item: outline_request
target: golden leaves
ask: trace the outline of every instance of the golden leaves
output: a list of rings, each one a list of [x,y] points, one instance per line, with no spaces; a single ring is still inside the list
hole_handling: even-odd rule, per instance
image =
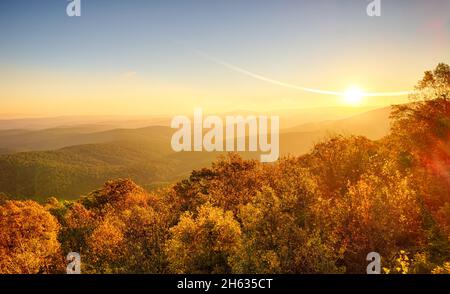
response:
[[[0,206],[0,273],[32,273],[47,272],[50,261],[55,258],[59,253],[60,245],[57,239],[57,236],[60,226],[54,217],[41,206],[33,201],[6,201],[6,203]]]

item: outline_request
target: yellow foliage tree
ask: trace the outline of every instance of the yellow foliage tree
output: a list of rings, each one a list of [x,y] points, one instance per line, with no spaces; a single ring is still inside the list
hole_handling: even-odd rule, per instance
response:
[[[170,270],[175,273],[230,273],[229,258],[241,249],[241,230],[239,224],[234,218],[232,212],[226,212],[207,203],[203,205],[199,208],[196,217],[191,213],[187,213],[182,216],[179,223],[170,230],[171,236],[166,245],[166,251]]]
[[[6,273],[10,274],[19,273],[26,273],[30,274],[41,273],[46,273],[57,270],[61,266],[60,253],[60,245],[57,239],[57,235],[60,227],[55,218],[39,204],[33,201],[6,201],[0,208],[0,273]]]

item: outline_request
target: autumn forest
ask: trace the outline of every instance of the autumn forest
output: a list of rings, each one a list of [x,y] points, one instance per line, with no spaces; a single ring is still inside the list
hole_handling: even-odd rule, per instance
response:
[[[81,253],[82,273],[365,273],[367,264],[366,257],[369,252],[378,252],[382,258],[382,274],[450,273],[450,66],[441,63],[434,69],[425,73],[418,83],[409,103],[392,106],[390,134],[379,140],[371,140],[362,136],[335,135],[319,142],[306,154],[299,156],[285,156],[274,163],[261,163],[233,153],[217,158],[211,166],[193,170],[189,176],[173,184],[155,189],[144,189],[128,179],[115,179],[107,182],[97,190],[73,200],[51,198],[40,201],[20,199],[3,195],[0,200],[0,273],[64,273],[66,269],[66,256],[69,251]]]

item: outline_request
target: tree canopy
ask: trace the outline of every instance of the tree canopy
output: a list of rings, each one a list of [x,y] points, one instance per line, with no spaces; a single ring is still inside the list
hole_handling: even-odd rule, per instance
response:
[[[73,250],[82,255],[82,271],[88,273],[364,273],[367,265],[366,255],[373,251],[381,253],[384,273],[450,273],[450,66],[440,63],[433,71],[426,71],[409,103],[392,107],[392,132],[381,140],[373,141],[361,136],[336,136],[315,145],[309,153],[298,157],[285,157],[272,164],[263,164],[254,160],[245,160],[235,153],[220,157],[209,167],[192,171],[189,177],[169,187],[149,192],[127,179],[110,180],[101,188],[75,201],[59,201],[53,198],[42,204],[32,201],[11,200],[4,195],[0,197],[0,273],[54,273],[64,271],[64,255]]]

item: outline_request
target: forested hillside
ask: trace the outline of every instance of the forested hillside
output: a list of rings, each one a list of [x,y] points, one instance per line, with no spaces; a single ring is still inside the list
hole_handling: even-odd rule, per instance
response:
[[[171,150],[170,141],[174,130],[168,127],[157,126],[135,129],[118,129],[102,131],[102,126],[84,126],[57,128],[41,130],[10,130],[0,131],[0,144],[6,148],[0,158],[0,191],[14,198],[21,198],[43,200],[51,196],[63,199],[73,199],[94,189],[110,179],[117,178],[129,178],[146,188],[172,183],[189,174],[191,170],[209,165],[218,154],[206,153],[199,154],[194,152],[184,153],[176,153]],[[300,155],[309,152],[314,144],[332,135],[341,133],[367,136],[372,139],[378,139],[388,133],[390,108],[382,108],[347,118],[338,120],[306,124],[293,128],[284,130],[280,136],[280,154]],[[257,154],[243,153],[244,158],[257,158]],[[16,152],[22,150],[42,150],[46,151]]]
[[[230,154],[215,161],[210,167],[194,170],[190,176],[167,188],[149,192],[129,180],[123,179],[109,181],[99,189],[75,201],[60,201],[52,197],[43,205],[33,201],[8,200],[4,194],[0,198],[0,273],[53,273],[65,271],[65,254],[73,250],[82,255],[82,271],[86,273],[364,273],[367,265],[366,255],[373,251],[381,253],[383,273],[450,273],[450,67],[441,63],[434,71],[427,72],[418,85],[412,103],[393,107],[391,133],[381,140],[373,141],[361,136],[337,136],[315,145],[311,152],[302,156],[283,158],[273,164],[263,164],[254,160],[245,160],[236,154]]]
[[[54,151],[31,152],[0,156],[0,191],[12,197],[40,200],[53,196],[63,199],[73,199],[101,185],[108,179],[124,177],[131,177],[135,181],[148,188],[172,182],[189,173],[192,169],[207,165],[215,158],[216,154],[190,154],[189,158],[182,154],[178,154],[168,149],[167,142],[152,140],[138,140],[116,141],[112,143],[92,144],[69,147]]]

